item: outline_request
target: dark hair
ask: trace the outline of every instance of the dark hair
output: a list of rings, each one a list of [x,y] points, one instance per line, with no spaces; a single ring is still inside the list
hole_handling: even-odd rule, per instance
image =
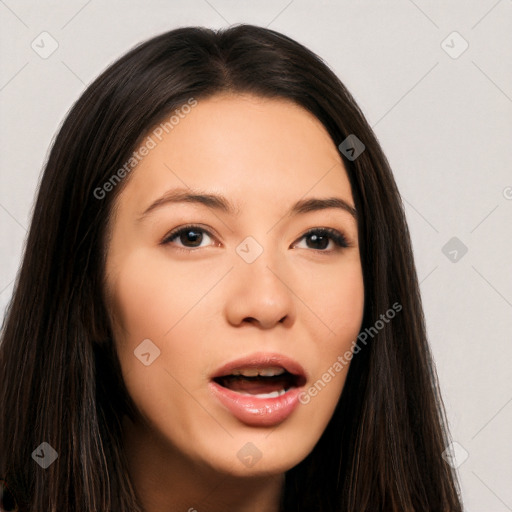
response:
[[[365,303],[362,330],[368,328],[395,302],[403,308],[352,360],[342,394],[330,423],[312,452],[286,475],[282,511],[462,511],[456,475],[440,456],[448,443],[446,421],[427,338],[417,276],[403,206],[387,160],[373,132],[350,93],[319,57],[293,40],[275,31],[245,24],[218,31],[191,26],[170,31],[137,46],[111,66],[89,86],[70,111],[53,144],[42,178],[22,263],[5,320],[0,350],[0,409],[3,413],[0,437],[0,473],[19,502],[20,510],[133,512],[143,510],[130,481],[121,443],[121,417],[135,411],[122,379],[107,313],[104,274],[108,228],[115,200],[129,176],[101,198],[96,193],[119,170],[153,127],[191,98],[203,99],[221,92],[250,93],[267,98],[290,99],[319,118],[337,146],[353,133],[366,148],[355,160],[340,152],[350,181],[358,217],[359,241],[365,291]],[[58,451],[58,459],[44,471],[32,459],[32,452],[45,441]]]

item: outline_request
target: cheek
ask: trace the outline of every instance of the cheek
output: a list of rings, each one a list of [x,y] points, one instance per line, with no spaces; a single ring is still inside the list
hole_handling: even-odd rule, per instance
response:
[[[187,411],[193,403],[185,390],[193,390],[196,383],[189,381],[191,375],[197,375],[194,366],[199,350],[200,335],[190,336],[190,318],[186,315],[211,285],[212,275],[209,279],[200,272],[195,274],[193,278],[180,270],[179,265],[169,263],[164,257],[156,256],[142,249],[131,251],[116,268],[115,277],[112,281],[114,326],[114,337],[126,387],[139,410],[147,417],[167,423],[169,411]],[[134,352],[143,353],[138,348],[143,341],[148,339],[157,347],[159,352],[146,342],[150,365],[144,365]],[[181,422],[188,423],[185,414]]]
[[[311,338],[315,344],[314,351],[316,358],[314,381],[321,380],[317,388],[319,394],[314,397],[321,410],[331,413],[342,391],[351,360],[352,351],[362,324],[364,308],[364,288],[362,270],[359,260],[354,259],[342,263],[338,268],[316,274],[313,284],[308,284],[308,290],[303,291],[303,298],[309,297],[309,307],[318,316],[308,315]]]
[[[194,374],[199,374],[200,367],[196,373],[189,371],[198,359],[197,355],[203,353],[204,340],[211,338],[210,327],[210,316],[204,313],[204,306],[207,301],[201,301],[215,282],[219,279],[218,275],[205,265],[194,266],[194,272],[184,271],[184,265],[174,262],[170,262],[164,251],[160,255],[141,249],[132,251],[116,269],[115,279],[112,280],[114,328],[114,337],[124,376],[128,386],[132,386],[133,396],[137,393],[137,389],[146,390],[149,386],[177,388],[176,396],[180,396],[182,390],[163,369],[165,368],[189,389],[193,389],[196,383],[190,380]],[[143,366],[134,353],[145,339],[151,340],[160,352],[149,367]],[[197,311],[202,311],[199,320]],[[153,390],[152,396],[159,395]],[[161,367],[162,371],[156,371]]]
[[[304,406],[304,414],[310,416],[314,410],[317,432],[319,436],[333,414],[345,384],[348,371],[352,358],[352,351],[361,327],[364,309],[364,287],[361,267],[359,261],[352,261],[343,266],[343,270],[332,271],[327,275],[316,276],[318,285],[323,284],[322,293],[318,292],[314,295],[316,311],[325,325],[320,327],[319,333],[310,337],[317,343],[313,352],[317,358],[314,365],[315,370],[310,381],[301,398],[301,402]],[[316,328],[320,323],[316,321]]]
[[[325,348],[335,350],[345,350],[345,346],[350,344],[357,336],[361,327],[364,307],[364,288],[362,270],[359,259],[354,257],[343,262],[338,266],[316,272],[314,278],[308,281],[302,293],[302,297],[306,306],[308,306],[314,314],[310,318],[315,317],[323,340],[325,340]]]
[[[120,339],[127,335],[132,339],[138,338],[161,338],[181,319],[208,289],[212,277],[200,269],[191,276],[189,272],[182,272],[180,266],[169,262],[164,255],[156,257],[141,249],[137,251],[133,251],[123,261],[122,266],[118,268],[113,288],[114,304],[113,311],[121,334]]]
[[[340,273],[340,277],[332,279],[332,283],[324,297],[324,309],[331,323],[329,325],[339,338],[346,340],[347,336],[352,340],[356,337],[360,329],[362,321],[364,306],[364,289],[361,266],[357,265],[350,269],[350,272]]]

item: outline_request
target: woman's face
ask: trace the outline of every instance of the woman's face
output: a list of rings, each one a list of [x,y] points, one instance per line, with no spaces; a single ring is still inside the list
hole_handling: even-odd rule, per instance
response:
[[[170,129],[157,131],[159,136],[135,169],[117,201],[107,259],[107,281],[115,342],[126,386],[141,415],[140,435],[159,443],[159,453],[231,475],[251,475],[284,472],[300,462],[312,450],[330,420],[344,385],[348,367],[339,363],[359,333],[363,316],[364,292],[356,220],[350,211],[354,203],[347,175],[335,145],[317,118],[291,102],[245,95],[222,95],[200,101]],[[202,200],[183,197],[195,194],[213,196]],[[338,199],[329,203],[304,203],[312,200]],[[332,230],[333,236],[320,229]]]

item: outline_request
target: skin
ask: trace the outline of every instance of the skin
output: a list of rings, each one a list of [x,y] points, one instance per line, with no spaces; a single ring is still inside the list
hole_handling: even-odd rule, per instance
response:
[[[311,114],[288,100],[265,99],[249,95],[219,95],[200,101],[138,164],[116,201],[107,256],[106,280],[115,342],[126,386],[141,415],[137,421],[124,420],[124,444],[133,483],[147,511],[176,510],[206,512],[226,511],[277,511],[286,471],[301,462],[313,448],[329,422],[344,385],[347,367],[337,374],[307,405],[300,404],[284,422],[270,427],[251,427],[238,420],[213,397],[208,388],[212,372],[229,361],[261,351],[287,355],[302,364],[309,376],[306,389],[319,379],[351,345],[360,331],[364,305],[364,289],[355,218],[345,210],[332,208],[289,216],[285,213],[297,199],[339,197],[354,207],[350,184],[339,153],[322,124]],[[188,187],[224,195],[240,209],[237,216],[192,203],[167,203],[138,219],[153,202],[174,187]],[[332,239],[320,249],[304,234],[311,228],[330,227],[344,234],[350,246],[338,248]],[[248,235],[254,238],[264,250],[253,263],[247,263],[235,250]],[[184,235],[162,245],[173,228],[199,223],[203,239],[196,244]],[[149,339],[160,349],[160,355],[146,367],[133,353],[144,339]],[[243,464],[236,454],[250,441],[263,455],[251,468]]]

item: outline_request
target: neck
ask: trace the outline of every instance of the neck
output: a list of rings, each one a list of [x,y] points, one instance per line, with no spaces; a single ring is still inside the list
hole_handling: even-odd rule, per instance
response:
[[[253,477],[241,477],[219,472],[204,464],[196,463],[171,447],[154,433],[139,424],[134,424],[126,416],[123,420],[123,442],[129,473],[138,497],[142,504],[145,512],[157,512],[164,510],[171,512],[224,512],[229,509],[239,512],[279,512],[279,505],[284,483],[284,474]]]

